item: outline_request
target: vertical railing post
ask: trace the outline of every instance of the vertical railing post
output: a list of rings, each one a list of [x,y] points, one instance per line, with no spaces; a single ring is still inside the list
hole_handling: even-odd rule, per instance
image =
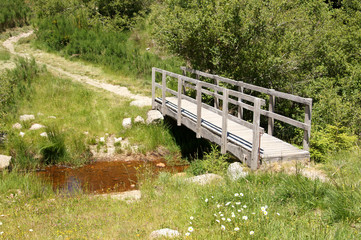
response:
[[[155,89],[156,89],[155,85],[156,81],[155,83],[155,77],[156,71],[155,73],[155,69],[153,66],[152,71],[152,109],[155,109]]]
[[[182,75],[185,76],[186,76],[186,70],[184,67],[182,70]],[[186,95],[186,89],[184,85],[183,86],[183,94]]]
[[[238,106],[238,118],[243,119],[243,107],[239,105]],[[238,91],[241,93],[245,92],[244,91],[244,90],[243,86],[239,85],[238,87]],[[240,96],[238,99],[239,102],[242,102],[242,98]],[[240,84],[244,83],[242,82],[238,83]]]
[[[183,81],[181,76],[178,76],[178,101],[177,118],[177,125],[180,126],[181,126],[181,112],[182,108],[181,104],[182,100],[182,91]]]
[[[271,93],[270,95],[269,93],[269,112],[273,113],[274,111],[275,113],[275,96]],[[270,117],[268,117],[268,134],[272,136],[274,131],[274,118]],[[271,89],[270,88],[271,92],[275,91],[272,89]]]
[[[166,113],[166,75],[165,71],[162,71],[162,113],[164,117]]]
[[[256,98],[254,102],[253,119],[253,139],[252,144],[251,163],[251,169],[255,171],[258,167],[259,158],[260,150],[260,113],[261,103],[261,99],[257,98]]]
[[[197,108],[197,118],[196,133],[196,137],[199,138],[201,137],[201,122],[202,118],[201,114],[202,102],[202,90],[201,92],[202,87],[201,82],[197,82],[196,86],[197,96],[196,94]]]
[[[217,109],[219,109],[219,99],[216,95],[214,98],[214,107]],[[214,84],[217,86],[219,86],[219,80],[216,78],[214,78]],[[218,94],[217,89],[215,89],[215,93]]]
[[[311,124],[312,106],[312,99],[310,99],[310,103],[305,105],[305,119],[304,123],[308,125],[308,126],[307,130],[304,130],[303,147],[303,149],[309,151],[310,147],[310,142],[311,128]]]
[[[223,100],[222,113],[222,131],[221,150],[221,154],[225,154],[227,151],[227,137],[228,117],[228,97],[229,93],[228,92],[229,90],[225,88],[223,90],[223,95],[222,102]]]

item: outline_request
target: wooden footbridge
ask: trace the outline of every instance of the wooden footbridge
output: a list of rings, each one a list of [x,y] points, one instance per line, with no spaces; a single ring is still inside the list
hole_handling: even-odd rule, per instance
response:
[[[310,158],[309,149],[309,143],[311,128],[312,99],[297,96],[261,87],[203,72],[182,67],[183,75],[156,68],[152,68],[152,108],[160,110],[163,114],[176,119],[179,126],[184,125],[195,132],[198,138],[202,137],[221,146],[222,154],[229,152],[253,169],[257,169],[262,161],[302,160]],[[273,136],[274,126],[274,119],[300,128],[304,130],[303,149],[298,148]],[[304,123],[279,114],[275,112],[276,97],[296,102],[305,106]],[[261,115],[268,117],[268,128],[266,134],[260,124]],[[244,120],[244,109],[253,112],[253,122]],[[266,100],[244,93],[249,91],[263,93],[259,95],[267,96]],[[213,98],[210,105],[203,100]],[[157,95],[157,88],[161,89],[161,94]],[[188,77],[186,74],[195,76],[195,78]],[[268,109],[264,108],[268,101]]]

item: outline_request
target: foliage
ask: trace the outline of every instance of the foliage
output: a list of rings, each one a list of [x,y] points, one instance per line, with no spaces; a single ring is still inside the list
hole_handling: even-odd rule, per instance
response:
[[[47,131],[46,132],[48,137],[48,141],[44,142],[40,148],[40,153],[42,154],[43,160],[46,165],[50,165],[58,163],[60,159],[61,160],[66,156],[67,152],[65,142],[65,138],[64,133],[60,132],[56,127],[48,127]]]
[[[313,98],[313,128],[326,128],[328,124],[333,125],[339,124],[350,129],[352,133],[358,135],[361,131],[360,67],[361,55],[355,53],[360,51],[361,8],[359,1],[349,0],[342,1],[342,8],[332,8],[323,0],[297,1],[221,0],[202,1],[194,0],[185,1],[171,0],[165,0],[153,5],[151,16],[155,36],[174,53],[178,54],[185,58],[193,68],[211,72],[238,80],[290,93]],[[302,109],[283,102],[277,102],[278,112],[302,120]],[[280,134],[287,139],[300,139],[301,133],[288,128],[283,128]]]
[[[25,0],[1,0],[0,3],[0,32],[4,31],[5,29],[14,27],[18,26],[22,26],[28,23],[29,19],[29,17],[31,14],[30,9]]]
[[[326,158],[328,153],[334,153],[338,152],[342,150],[346,151],[354,147],[357,141],[357,136],[350,134],[345,127],[337,126],[327,125],[327,127],[319,130],[313,131],[311,142],[311,157],[317,161],[324,161]]]
[[[209,172],[209,173],[224,174],[228,166],[228,161],[227,163],[228,156],[226,155],[222,155],[216,145],[212,145],[210,151],[204,153],[203,158],[202,160],[197,159],[193,161],[188,169],[188,171],[195,175],[198,175],[203,174]]]

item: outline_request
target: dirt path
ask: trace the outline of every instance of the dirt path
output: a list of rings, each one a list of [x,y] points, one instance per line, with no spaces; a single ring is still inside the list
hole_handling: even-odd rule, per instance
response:
[[[149,106],[151,105],[151,98],[130,92],[127,87],[123,87],[103,82],[98,79],[96,79],[83,75],[72,73],[56,65],[56,61],[51,64],[48,62],[41,61],[37,56],[33,56],[39,64],[45,64],[49,71],[68,77],[75,81],[81,82],[92,86],[98,88],[108,91],[123,97],[132,99],[131,105],[140,107]],[[23,33],[16,36],[11,37],[3,42],[3,46],[12,54],[27,58],[29,58],[30,54],[22,52],[17,52],[15,49],[15,45],[20,39],[30,37],[34,32],[30,30],[29,32]],[[61,58],[62,64],[67,64],[71,65],[75,63],[63,58]],[[91,75],[98,75],[96,74],[88,73]]]

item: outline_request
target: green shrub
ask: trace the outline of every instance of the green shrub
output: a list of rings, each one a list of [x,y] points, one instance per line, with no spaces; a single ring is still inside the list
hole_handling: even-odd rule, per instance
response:
[[[55,127],[49,127],[46,132],[48,137],[48,141],[44,142],[40,148],[40,152],[42,155],[43,160],[46,165],[55,164],[59,162],[64,159],[67,155],[67,151],[65,143],[65,137],[64,133],[59,131],[60,130]]]
[[[311,144],[311,156],[314,160],[319,161],[325,161],[328,153],[334,153],[338,152],[342,150],[346,151],[352,148],[356,144],[357,140],[357,136],[350,134],[345,127],[339,126],[327,125],[327,127],[323,129],[317,130],[312,133]]]
[[[29,15],[31,15],[30,9],[28,5],[28,2],[24,0],[1,0],[0,5],[0,32],[4,31],[6,28],[10,28],[18,26],[21,26],[28,23],[29,17]]]

